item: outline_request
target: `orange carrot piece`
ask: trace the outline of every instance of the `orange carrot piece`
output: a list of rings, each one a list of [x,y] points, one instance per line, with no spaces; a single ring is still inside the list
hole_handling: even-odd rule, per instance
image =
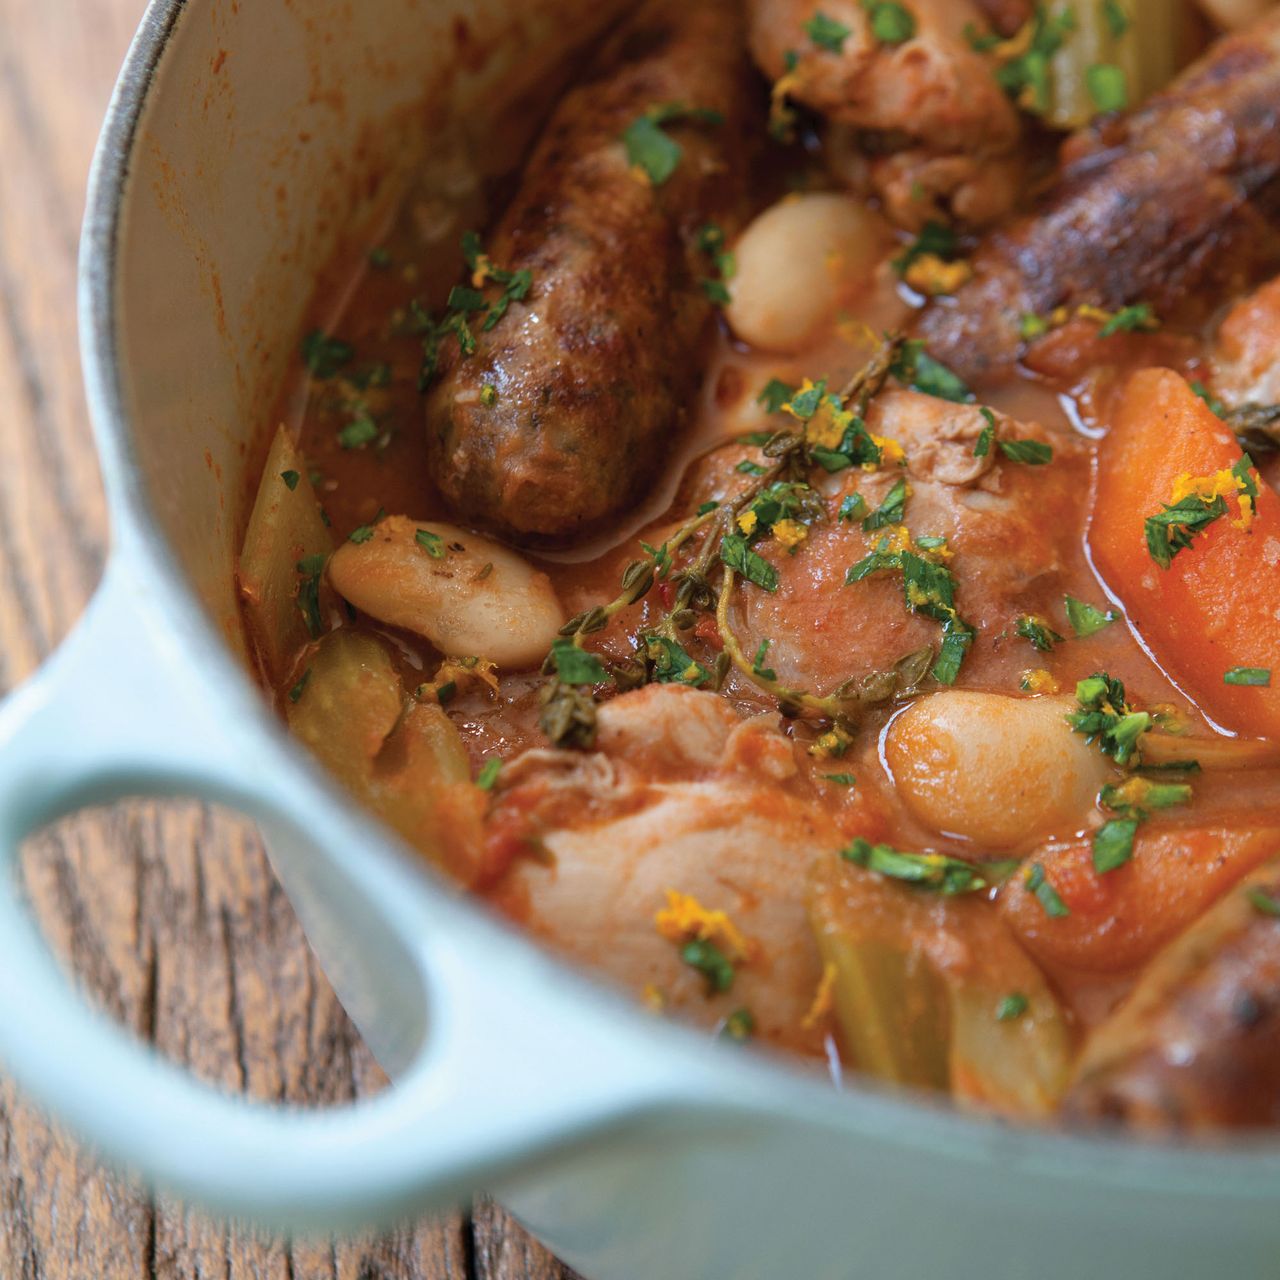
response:
[[[1157,660],[1218,724],[1250,737],[1280,737],[1280,497],[1261,479],[1255,517],[1247,530],[1232,524],[1240,514],[1234,497],[1227,498],[1228,514],[1195,535],[1192,547],[1179,551],[1165,570],[1148,553],[1143,526],[1145,518],[1163,511],[1179,475],[1205,476],[1238,464],[1242,453],[1228,427],[1195,395],[1182,377],[1168,370],[1148,369],[1135,374],[1127,384],[1111,430],[1099,449],[1097,489],[1088,536],[1096,565]],[[1225,672],[1241,667],[1273,670],[1271,687],[1226,685]]]
[[[1038,898],[1027,889],[1025,872],[1015,873],[1001,890],[1000,905],[1004,916],[1025,947],[1047,967],[1098,973],[1123,973],[1142,965],[1244,876],[1280,851],[1280,812],[1195,826],[1146,826],[1139,828],[1132,860],[1115,870],[1100,875],[1093,869],[1091,841],[1051,846],[1028,863],[1042,865],[1046,880],[1063,900],[1069,914],[1052,917]]]

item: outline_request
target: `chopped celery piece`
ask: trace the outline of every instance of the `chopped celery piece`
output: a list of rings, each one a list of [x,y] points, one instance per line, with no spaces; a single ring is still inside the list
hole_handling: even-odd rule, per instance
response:
[[[297,564],[311,557],[329,555],[333,543],[304,463],[286,428],[282,424],[273,440],[249,521],[239,564],[239,581],[251,642],[273,687],[283,682],[298,654],[312,637],[304,611],[299,606],[299,589],[304,583]]]
[[[1056,0],[1047,7],[1052,18],[1059,18],[1068,10],[1074,19],[1073,29],[1062,34],[1061,44],[1049,59],[1047,109],[1041,114],[1056,127],[1071,129],[1082,127],[1100,113],[1135,106],[1166,85],[1177,71],[1183,42],[1184,6],[1171,0]]]
[[[1073,1042],[1065,1015],[1039,969],[1020,948],[991,904],[978,898],[945,897],[893,882],[836,859],[823,860],[813,876],[810,916],[822,961],[835,966],[834,1010],[839,1046],[851,1065],[891,1084],[949,1091],[961,1102],[1014,1116],[1035,1117],[1049,1115],[1066,1084]],[[1026,997],[1018,1018],[998,1018],[1002,1002],[1012,990]]]
[[[411,844],[467,882],[479,866],[480,823],[487,802],[486,793],[471,785],[470,760],[457,730],[438,705],[408,698],[385,644],[372,635],[344,627],[326,634],[305,657],[306,677],[296,700],[289,700],[286,711],[290,729],[352,793]]]

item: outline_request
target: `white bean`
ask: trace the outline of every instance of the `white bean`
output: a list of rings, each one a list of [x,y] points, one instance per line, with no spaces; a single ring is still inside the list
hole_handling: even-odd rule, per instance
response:
[[[758,215],[747,227],[735,244],[736,273],[729,285],[731,300],[726,309],[726,318],[735,335],[753,346],[776,352],[793,353],[803,349],[858,283],[868,278],[886,246],[884,225],[878,216],[850,196],[829,193],[789,196]]]
[[[535,569],[518,554],[482,536],[443,523],[390,516],[375,524],[371,538],[361,543],[345,542],[329,561],[329,578],[334,588],[355,607],[381,621],[422,635],[445,655],[482,657],[506,669],[533,666],[545,656],[566,616],[547,575]]]
[[[1050,835],[1072,832],[1084,825],[1098,791],[1112,773],[1099,750],[1071,731],[1064,718],[1072,704],[1059,698],[1023,698],[969,691],[947,691],[920,699],[892,723],[885,737],[885,757],[899,794],[916,817],[935,830],[964,836],[987,849],[1009,849],[1027,845]]]

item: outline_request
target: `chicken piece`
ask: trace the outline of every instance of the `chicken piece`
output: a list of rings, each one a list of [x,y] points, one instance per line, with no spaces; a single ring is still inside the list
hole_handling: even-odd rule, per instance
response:
[[[660,994],[666,1010],[708,1025],[740,1008],[750,1009],[760,1038],[811,1054],[821,1051],[821,1033],[802,1024],[822,973],[805,915],[806,873],[816,857],[836,851],[846,841],[828,810],[817,804],[774,715],[742,720],[725,699],[680,685],[649,685],[601,706],[597,750],[589,754],[543,750],[528,751],[505,768],[494,824],[535,843],[543,858],[518,857],[492,895],[501,908],[561,953],[638,995],[648,986]],[[706,978],[682,961],[680,942],[662,934],[654,921],[670,891],[692,896],[706,911],[722,911],[747,944],[729,991],[708,996]],[[713,939],[732,958],[734,948],[719,935]]]
[[[971,259],[975,275],[951,298],[935,301],[922,313],[916,330],[933,354],[972,383],[1008,371],[1022,351],[1022,318],[1084,303],[1113,311],[1141,299],[1162,316],[1189,296],[1210,306],[1223,287],[1264,260],[1273,260],[1280,241],[1280,16],[1278,12],[1244,33],[1223,39],[1165,90],[1136,111],[1077,134],[1065,149],[1061,171],[1039,210],[990,235]]]
[[[953,555],[944,562],[957,581],[957,612],[980,632],[965,665],[965,682],[986,680],[1006,689],[1016,689],[1020,670],[1041,663],[1024,639],[1009,640],[1019,614],[1049,613],[1059,607],[1064,575],[1079,563],[1078,537],[1073,533],[1090,479],[1087,451],[1076,437],[1023,426],[997,416],[997,438],[1051,441],[1054,452],[1050,465],[1029,466],[1006,459],[994,441],[983,458],[973,452],[987,421],[978,409],[905,390],[885,390],[875,400],[866,423],[871,433],[894,440],[905,450],[906,468],[888,465],[876,473],[847,472],[842,492],[857,489],[873,512],[903,475],[909,484],[904,523],[916,538],[942,536]],[[762,639],[770,639],[769,662],[785,684],[826,694],[847,678],[886,668],[903,655],[939,642],[940,624],[906,608],[900,572],[886,571],[845,586],[845,572],[894,532],[890,527],[863,533],[859,524],[830,519],[814,525],[793,556],[773,538],[756,548],[778,568],[779,587],[772,593],[745,586],[735,600],[735,626],[749,654]]]
[[[739,8],[735,0],[649,0],[601,52],[593,74],[564,97],[525,169],[522,184],[487,245],[491,261],[503,270],[531,272],[531,288],[491,330],[475,332],[475,353],[464,357],[447,341],[440,378],[426,401],[429,458],[442,493],[459,515],[521,543],[567,542],[623,511],[643,494],[693,402],[701,371],[700,338],[715,309],[698,282],[715,271],[698,233],[709,222],[731,234],[740,218],[749,137],[757,133]],[[629,162],[622,135],[647,114],[664,107],[671,117],[648,131],[661,159],[671,142],[681,149],[672,173],[654,180]]]
[[[1076,1080],[1065,1101],[1065,1110],[1075,1118],[1175,1131],[1209,1131],[1226,1127],[1259,1127],[1280,1125],[1280,918],[1280,874],[1274,862],[1233,891],[1154,960],[1125,1004],[1094,1032],[1082,1056]]]
[[[749,37],[752,53],[765,74],[776,82],[787,73],[790,97],[834,121],[867,129],[903,134],[940,150],[1005,150],[1019,138],[1017,112],[994,78],[994,62],[974,50],[963,32],[968,23],[982,24],[979,8],[965,0],[913,0],[914,36],[900,43],[884,43],[874,35],[868,7],[856,0],[751,0]],[[838,52],[814,41],[806,28],[818,12],[849,31]],[[788,53],[798,55],[793,70],[787,71]]]
[[[899,44],[883,43],[873,34],[868,7],[854,0],[838,0],[817,7],[812,0],[752,0],[750,40],[753,53],[765,73],[785,86],[788,97],[826,116],[832,124],[827,150],[836,176],[854,189],[875,191],[894,223],[915,231],[931,218],[951,218],[970,226],[983,226],[1005,215],[1016,198],[1018,183],[1010,180],[1014,162],[1008,157],[1021,136],[1017,112],[995,79],[992,59],[974,50],[963,32],[970,22],[982,27],[980,6],[961,0],[917,0],[910,7],[916,22],[915,36]],[[814,41],[806,28],[817,11],[850,30],[838,53]],[[878,131],[878,155],[868,157],[860,147],[866,131]],[[789,54],[799,55],[794,69],[787,71]],[[1014,14],[1004,12],[1001,29]]]

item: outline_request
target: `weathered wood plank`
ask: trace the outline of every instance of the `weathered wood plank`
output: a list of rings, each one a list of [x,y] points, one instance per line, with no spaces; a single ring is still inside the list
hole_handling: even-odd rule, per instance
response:
[[[136,803],[70,819],[32,843],[23,861],[32,905],[53,947],[90,999],[202,1077],[259,1098],[333,1105],[376,1091],[386,1083],[321,975],[250,826],[200,805]],[[75,253],[89,157],[113,78],[142,9],[142,0],[0,0],[0,361],[0,400],[6,415],[0,435],[0,689],[10,689],[53,649],[82,610],[104,563],[106,518],[79,379],[74,310]],[[478,1206],[474,1223],[456,1214],[378,1238],[331,1244],[267,1240],[149,1196],[104,1168],[15,1097],[12,1087],[0,1078],[0,1276],[15,1280],[568,1280],[569,1274],[489,1201]]]

